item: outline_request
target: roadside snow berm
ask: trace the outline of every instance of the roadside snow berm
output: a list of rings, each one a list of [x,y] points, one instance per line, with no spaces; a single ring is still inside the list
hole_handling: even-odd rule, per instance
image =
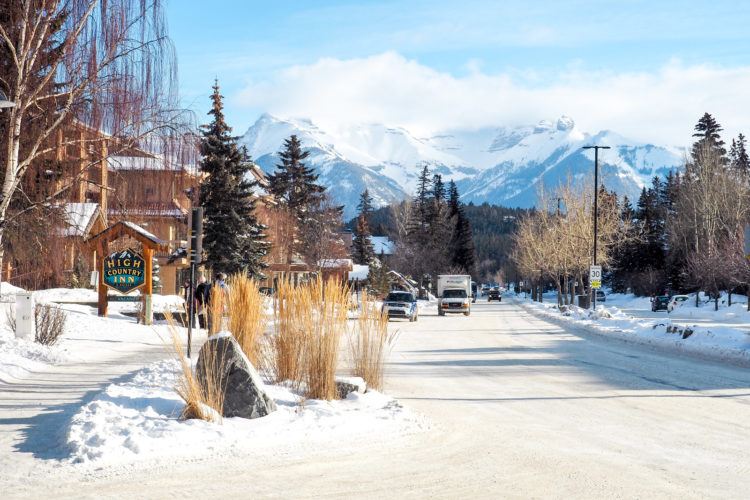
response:
[[[265,416],[277,409],[275,403],[266,393],[261,377],[243,352],[239,344],[229,332],[221,332],[208,339],[200,349],[196,369],[196,378],[202,387],[217,385],[224,388],[222,417],[238,417],[252,419]]]

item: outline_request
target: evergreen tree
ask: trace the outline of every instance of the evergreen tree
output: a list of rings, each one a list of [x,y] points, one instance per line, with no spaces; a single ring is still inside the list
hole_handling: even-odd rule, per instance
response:
[[[746,148],[746,139],[744,135],[740,133],[737,138],[732,140],[732,145],[730,151],[730,165],[738,172],[744,175],[750,174],[750,160]]]
[[[369,193],[368,189],[365,189],[360,196],[360,200],[357,207],[358,211],[358,214],[363,215],[369,224],[369,218],[374,209],[373,204],[373,200]]]
[[[303,223],[311,208],[319,204],[323,197],[325,190],[324,186],[317,184],[318,175],[303,162],[309,155],[309,151],[303,151],[299,140],[296,135],[292,135],[289,139],[285,139],[282,151],[278,152],[282,163],[276,165],[276,171],[268,176],[269,184],[269,190],[275,197],[278,202],[289,209],[293,213],[300,223]]]
[[[372,201],[367,190],[361,194],[359,206],[359,214],[357,218],[357,224],[354,231],[353,248],[353,258],[355,263],[365,265],[369,265],[372,261],[374,257],[374,251],[368,221],[368,217],[372,211]]]
[[[460,199],[457,187],[454,181],[452,179],[449,184],[448,197],[448,217],[453,218],[458,214],[460,203]]]
[[[476,257],[471,225],[464,212],[455,183],[451,181],[449,187],[448,209],[446,214],[452,226],[449,251],[449,261],[452,266],[459,268],[469,274],[475,274]]]
[[[451,257],[451,264],[461,269],[468,274],[474,274],[476,261],[475,250],[470,222],[464,213],[463,208],[459,206],[458,212],[455,218],[455,223],[451,245],[452,254]]]
[[[720,137],[720,133],[723,129],[713,116],[706,112],[699,120],[694,129],[695,133],[692,136],[698,138],[692,148],[692,156],[696,162],[700,157],[701,149],[707,147],[714,151],[722,160],[725,164],[727,162],[726,155],[726,149],[723,147],[725,143]]]
[[[416,237],[424,241],[429,227],[430,184],[429,169],[425,164],[418,179],[416,198],[410,216],[408,231],[412,237]]]
[[[242,272],[260,278],[266,265],[264,261],[269,245],[265,240],[264,226],[258,222],[254,212],[255,204],[253,189],[256,183],[248,180],[251,164],[245,148],[239,149],[236,137],[231,136],[231,128],[227,125],[223,112],[223,99],[217,81],[213,87],[211,115],[213,119],[209,124],[201,127],[200,152],[202,156],[200,167],[206,176],[201,184],[200,203],[204,210],[204,233],[203,246],[206,252],[209,268],[231,274]]]

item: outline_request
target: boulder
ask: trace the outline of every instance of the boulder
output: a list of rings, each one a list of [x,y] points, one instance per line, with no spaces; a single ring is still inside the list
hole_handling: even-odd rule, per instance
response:
[[[250,419],[262,417],[276,410],[276,406],[272,398],[267,395],[261,377],[248,359],[235,339],[228,332],[222,332],[209,338],[200,349],[196,370],[196,377],[201,386],[206,387],[206,373],[210,369],[216,378],[207,377],[211,380],[216,380],[225,386],[225,391],[222,414],[223,417],[238,417]]]

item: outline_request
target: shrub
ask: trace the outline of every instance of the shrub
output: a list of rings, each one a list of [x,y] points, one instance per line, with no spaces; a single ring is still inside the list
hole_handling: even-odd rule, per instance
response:
[[[67,317],[65,312],[57,306],[46,304],[37,304],[35,307],[35,327],[36,331],[35,338],[35,342],[45,345],[52,345],[57,342],[64,332]]]
[[[349,337],[349,344],[352,361],[352,374],[362,378],[366,381],[368,387],[381,391],[383,384],[385,358],[389,349],[396,337],[396,332],[388,333],[388,316],[374,303],[369,300],[368,296],[365,292],[362,296],[361,311],[355,327]]]

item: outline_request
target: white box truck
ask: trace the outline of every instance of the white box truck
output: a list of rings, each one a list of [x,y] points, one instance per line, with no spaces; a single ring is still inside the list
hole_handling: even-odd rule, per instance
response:
[[[471,276],[467,275],[438,275],[437,285],[438,299],[438,313],[441,317],[447,313],[462,313],[467,316],[470,315],[471,302],[472,298],[471,280]]]

